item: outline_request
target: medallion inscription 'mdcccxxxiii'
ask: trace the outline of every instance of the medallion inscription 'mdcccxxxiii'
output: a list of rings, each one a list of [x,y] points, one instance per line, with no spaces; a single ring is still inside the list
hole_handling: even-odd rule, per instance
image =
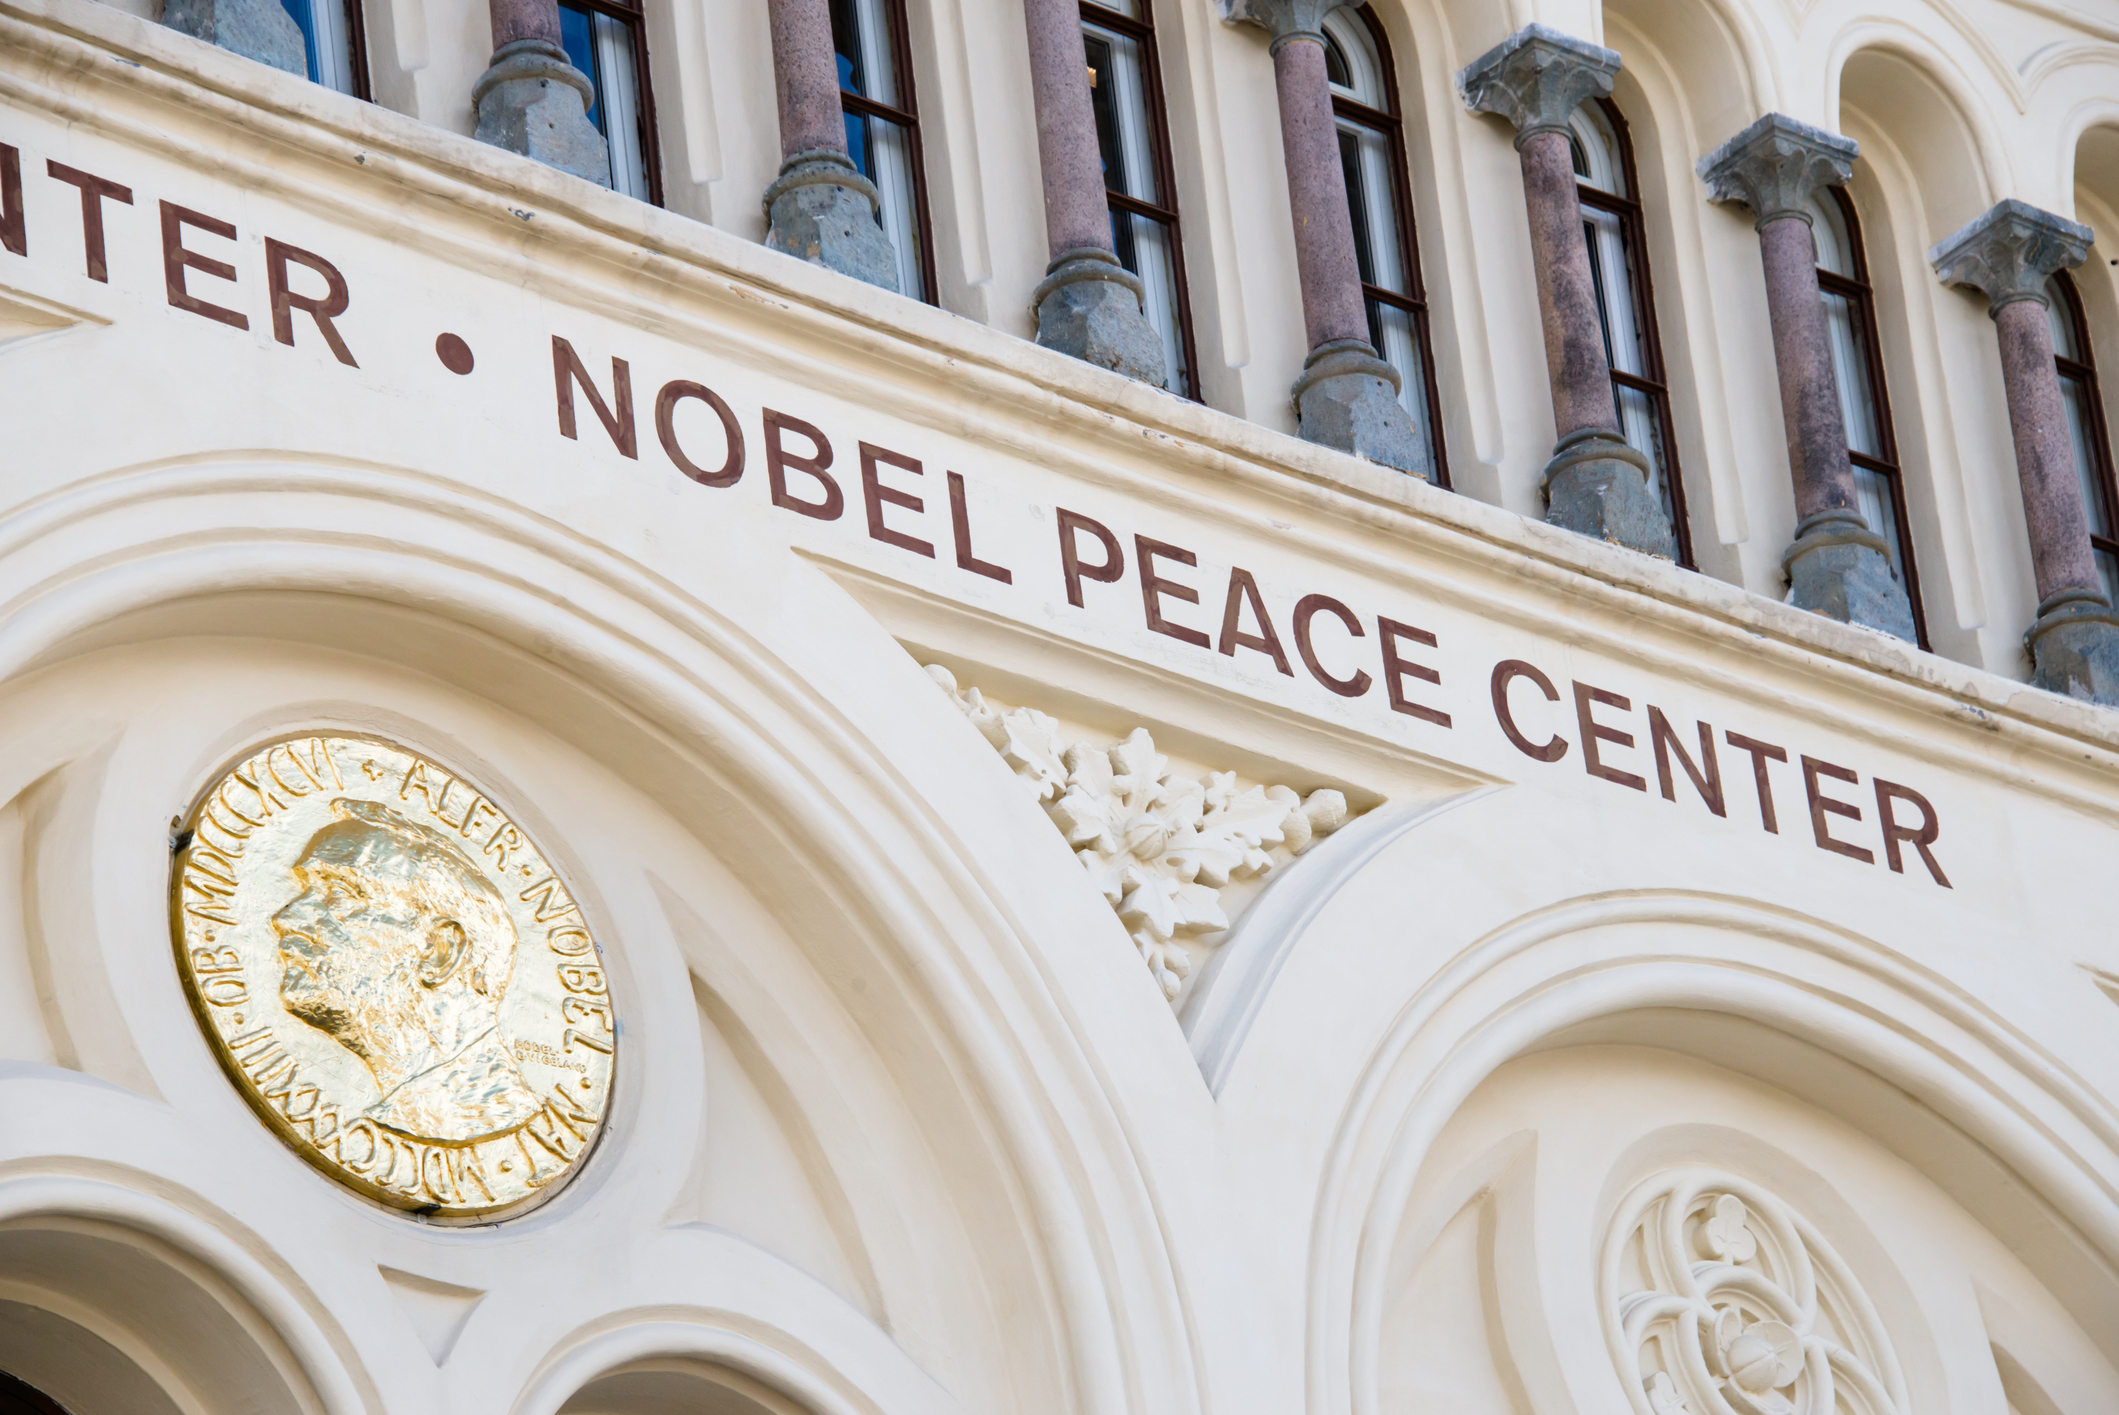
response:
[[[212,784],[187,819],[172,873],[172,925],[179,965],[197,1013],[226,1072],[269,1126],[317,1168],[377,1201],[441,1218],[493,1218],[533,1206],[579,1165],[600,1132],[615,1063],[616,1021],[601,958],[578,908],[544,856],[503,809],[476,788],[420,754],[375,739],[313,735],[265,745]]]

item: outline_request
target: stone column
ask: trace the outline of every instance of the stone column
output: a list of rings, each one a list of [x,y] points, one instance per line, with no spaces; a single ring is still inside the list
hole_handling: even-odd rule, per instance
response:
[[[2055,272],[2082,264],[2094,236],[2090,228],[2009,198],[1932,248],[1928,257],[1946,284],[1970,286],[1986,294],[1997,329],[2006,394],[2040,605],[2024,642],[2033,659],[2035,686],[2119,707],[2119,623],[2097,573],[2046,313],[2045,281]]]
[[[880,197],[874,185],[856,169],[849,155],[834,41],[827,0],[767,0],[783,161],[779,174],[764,194],[768,247],[896,292],[898,288],[896,252],[880,223]]]
[[[1849,139],[1774,113],[1758,120],[1701,161],[1696,168],[1716,201],[1741,201],[1753,211],[1761,244],[1773,341],[1798,520],[1795,538],[1782,556],[1795,606],[1912,641],[1917,635],[1904,585],[1890,570],[1887,542],[1861,516],[1816,266],[1816,250],[1806,203],[1817,191],[1849,181],[1859,145]]]
[[[1603,339],[1568,138],[1568,119],[1580,102],[1609,93],[1621,60],[1616,53],[1532,23],[1466,67],[1459,76],[1459,89],[1472,111],[1502,115],[1516,127],[1558,440],[1544,477],[1549,523],[1662,557],[1674,558],[1675,544],[1668,517],[1647,483],[1651,463],[1622,438]]]
[[[1037,343],[1161,388],[1167,381],[1161,338],[1145,316],[1143,282],[1119,264],[1113,239],[1077,0],[1024,0],[1050,258],[1046,276],[1032,295],[1038,319]]]
[[[1321,17],[1340,0],[1220,0],[1225,21],[1258,25],[1270,34],[1308,347],[1303,373],[1292,388],[1302,438],[1423,476],[1431,461],[1408,412],[1398,400],[1402,376],[1372,347],[1325,59]]]
[[[306,43],[298,26],[278,0],[166,0],[161,18],[162,25],[287,72],[307,77]]]
[[[590,79],[572,66],[562,48],[557,0],[488,0],[494,49],[490,65],[474,86],[472,97],[477,116],[474,137],[602,185],[611,185],[606,140],[585,114],[595,97]]]

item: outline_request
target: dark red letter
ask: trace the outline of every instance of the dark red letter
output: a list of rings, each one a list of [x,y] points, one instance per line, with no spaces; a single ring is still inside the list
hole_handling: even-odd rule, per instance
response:
[[[338,361],[349,366],[359,367],[331,321],[345,312],[349,302],[349,290],[341,273],[324,258],[268,237],[265,242],[269,294],[275,340],[289,346],[294,345],[292,311],[298,309],[310,314]],[[287,262],[299,263],[325,279],[327,294],[322,298],[292,294],[287,284]]]
[[[886,463],[918,475],[923,475],[922,463],[862,441],[858,444],[868,528],[871,538],[931,558],[936,557],[932,544],[886,527],[883,516],[883,502],[888,502],[915,512],[924,512],[923,499],[881,484],[878,463]]]
[[[1929,848],[1939,836],[1939,820],[1931,805],[1918,793],[1906,787],[1877,778],[1874,782],[1887,862],[1891,870],[1903,873],[1900,842],[1911,842],[1936,882],[1946,889],[1952,887]],[[1920,828],[1910,830],[1896,823],[1892,807],[1893,800],[1904,800],[1921,811]]]
[[[1293,631],[1299,654],[1314,678],[1333,693],[1345,697],[1359,697],[1365,693],[1373,681],[1363,670],[1344,680],[1334,679],[1319,663],[1311,641],[1311,620],[1316,613],[1327,610],[1337,616],[1355,639],[1366,635],[1361,622],[1346,605],[1328,596],[1313,593],[1298,600],[1293,613]]]
[[[1556,733],[1543,745],[1534,745],[1523,735],[1514,720],[1508,704],[1508,686],[1514,678],[1523,677],[1533,682],[1549,702],[1559,702],[1560,696],[1552,681],[1536,667],[1522,660],[1505,660],[1497,664],[1491,677],[1490,692],[1497,721],[1507,738],[1517,749],[1533,759],[1549,763],[1561,760],[1570,744]]]
[[[1069,602],[1076,607],[1085,607],[1081,585],[1083,578],[1107,584],[1117,581],[1124,572],[1123,551],[1116,536],[1102,524],[1061,507],[1057,511],[1060,546]],[[1101,543],[1105,551],[1105,562],[1097,566],[1085,566],[1079,560],[1075,534],[1079,530],[1086,530]]]
[[[107,284],[108,277],[102,201],[108,199],[131,205],[134,198],[129,188],[60,163],[47,161],[47,172],[53,179],[79,187],[80,191],[86,272],[91,279]],[[18,172],[14,179],[14,228],[17,238],[8,245],[19,254],[27,253],[16,245],[22,238],[19,178]],[[15,163],[13,149],[8,149],[8,163]],[[163,203],[166,232],[168,204]],[[225,233],[234,236],[232,227]]]
[[[687,477],[704,486],[722,488],[734,485],[741,478],[745,463],[745,444],[737,419],[726,403],[715,392],[695,382],[675,380],[661,388],[656,404],[656,428],[662,447],[675,466]],[[709,472],[692,462],[680,447],[674,425],[674,413],[678,402],[688,398],[705,402],[720,420],[724,434],[726,450],[723,466],[717,471]]]
[[[167,300],[171,306],[247,331],[247,317],[237,311],[214,305],[187,293],[185,271],[188,267],[231,282],[237,278],[234,265],[189,251],[182,244],[182,226],[191,225],[230,240],[237,238],[235,225],[175,205],[163,199],[160,204]],[[92,259],[100,264],[100,216]],[[88,200],[84,194],[84,212]]]
[[[839,485],[825,472],[834,459],[830,445],[820,430],[804,421],[768,408],[763,410],[769,483],[773,504],[819,520],[835,520],[842,514],[844,502]],[[824,490],[824,500],[814,503],[805,502],[789,495],[786,484],[786,470],[791,467],[815,477]],[[811,441],[815,452],[807,458],[786,452],[782,444],[783,430],[791,431]]]
[[[624,457],[637,459],[637,445],[633,406],[630,391],[629,366],[625,360],[613,357],[613,402],[618,406],[615,414],[605,403],[569,342],[558,336],[553,336],[553,359],[559,430],[563,436],[572,439],[577,437],[572,388],[577,382],[619,451]]]
[[[969,523],[964,478],[956,472],[947,472],[946,477],[949,493],[956,562],[958,567],[1007,584],[1012,583],[1012,573],[1006,568],[977,558],[974,553]]]
[[[1200,647],[1210,647],[1210,640],[1204,632],[1165,620],[1161,608],[1161,596],[1166,594],[1196,605],[1200,599],[1196,589],[1162,578],[1156,573],[1155,562],[1158,557],[1168,557],[1188,567],[1197,565],[1195,553],[1136,534],[1137,566],[1147,627],[1154,631]]]
[[[1804,755],[1802,761],[1805,785],[1816,842],[1820,848],[1868,863],[1874,863],[1874,853],[1866,849],[1830,837],[1826,814],[1837,815],[1859,821],[1862,816],[1857,806],[1823,797],[1819,777],[1824,776],[1852,784],[1858,781],[1857,774],[1847,769]]]

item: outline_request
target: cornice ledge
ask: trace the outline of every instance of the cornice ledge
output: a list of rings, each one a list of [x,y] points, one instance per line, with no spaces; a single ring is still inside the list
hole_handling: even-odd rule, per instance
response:
[[[242,143],[286,148],[336,168],[346,181],[400,181],[519,236],[529,200],[545,251],[577,250],[633,277],[695,278],[782,303],[786,316],[825,326],[847,346],[1008,404],[1029,421],[1091,441],[1138,447],[1141,438],[1196,457],[1195,466],[1171,468],[1226,497],[1230,484],[1342,523],[1375,525],[1380,515],[1408,550],[1487,562],[1521,580],[1538,580],[1626,616],[1697,638],[1740,634],[1787,666],[1837,680],[1837,686],[1988,731],[2024,729],[2017,744],[2083,761],[2082,743],[2119,755],[2119,714],[1942,658],[1635,553],[1590,540],[1168,394],[965,319],[845,278],[457,134],[323,89],[92,0],[0,0],[0,93],[136,141],[175,149],[174,139],[79,97],[100,83],[135,106],[161,105],[221,120]],[[554,285],[591,283],[556,262],[550,272]],[[49,87],[23,75],[41,69],[64,76]],[[299,174],[285,176],[286,190],[302,191]]]

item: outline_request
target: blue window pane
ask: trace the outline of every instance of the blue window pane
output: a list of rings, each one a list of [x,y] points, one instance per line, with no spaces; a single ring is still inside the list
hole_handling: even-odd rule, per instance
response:
[[[600,132],[604,128],[601,104],[602,82],[597,70],[592,34],[591,16],[586,12],[562,4],[559,11],[561,26],[561,43],[570,63],[590,80],[595,99],[588,105],[587,116]]]
[[[315,16],[312,0],[281,0],[282,6],[298,26],[303,36],[307,77],[313,82],[320,82],[320,69]]]

